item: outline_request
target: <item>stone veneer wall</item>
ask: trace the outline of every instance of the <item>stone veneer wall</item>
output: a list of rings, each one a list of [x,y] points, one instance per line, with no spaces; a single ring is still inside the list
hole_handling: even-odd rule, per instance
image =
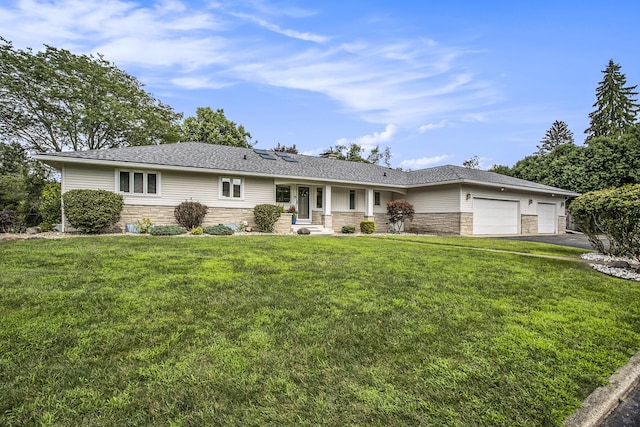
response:
[[[521,214],[521,234],[538,234],[538,215],[529,215]]]
[[[348,225],[355,226],[357,231],[359,231],[359,225],[361,221],[365,220],[364,213],[362,212],[332,212],[332,229],[336,232],[341,232],[343,226]]]
[[[420,233],[450,234],[461,235],[471,235],[473,232],[473,213],[415,213],[413,220],[405,222],[405,230],[409,232]]]
[[[566,234],[566,230],[567,220],[566,216],[560,216],[558,217],[557,228],[557,233],[560,234]]]
[[[126,223],[135,223],[145,217],[150,219],[154,224],[161,225],[173,225],[177,224],[174,216],[174,206],[155,206],[133,205],[125,205],[121,214],[121,220],[115,225],[124,231]],[[208,212],[204,219],[203,226],[207,226],[221,224],[238,224],[242,221],[247,221],[251,227],[257,227],[254,220],[253,209],[215,208],[209,208]],[[290,214],[287,214],[290,225]]]

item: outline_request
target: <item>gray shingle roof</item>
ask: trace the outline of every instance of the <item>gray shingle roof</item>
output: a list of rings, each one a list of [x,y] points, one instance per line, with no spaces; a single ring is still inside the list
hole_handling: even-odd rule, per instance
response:
[[[376,186],[413,187],[443,183],[464,182],[484,184],[495,186],[521,187],[535,191],[541,191],[569,195],[576,195],[569,191],[489,172],[449,165],[407,172],[388,168],[383,166],[296,154],[289,154],[296,162],[288,162],[276,156],[275,160],[263,159],[251,149],[193,142],[97,150],[40,154],[36,158],[55,166],[66,161],[79,161],[91,163],[137,164],[189,168],[273,176],[283,178],[302,178],[331,181],[357,183]]]

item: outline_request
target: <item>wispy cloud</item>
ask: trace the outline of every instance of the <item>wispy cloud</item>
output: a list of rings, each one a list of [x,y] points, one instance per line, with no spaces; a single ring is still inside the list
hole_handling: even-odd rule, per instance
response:
[[[412,170],[421,169],[439,164],[444,162],[454,156],[448,155],[439,155],[441,156],[428,157],[424,157],[416,159],[405,160],[399,163],[399,167]]]
[[[443,128],[447,125],[448,121],[447,120],[443,120],[437,123],[430,123],[419,127],[418,130],[421,134],[429,131]]]
[[[283,29],[278,25],[267,21],[259,17],[243,13],[230,12],[231,15],[241,19],[250,21],[255,23],[262,27],[279,34],[296,39],[318,43],[324,43],[329,39],[328,37],[308,32],[302,32],[290,29]]]

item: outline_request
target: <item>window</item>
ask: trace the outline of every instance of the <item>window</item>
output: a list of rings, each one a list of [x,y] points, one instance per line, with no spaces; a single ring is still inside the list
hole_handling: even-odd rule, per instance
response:
[[[354,210],[355,210],[356,204],[355,190],[350,190],[349,193],[349,209]]]
[[[380,206],[381,204],[381,193],[377,191],[375,192],[374,193],[374,205],[376,206]]]
[[[221,177],[221,189],[220,193],[222,198],[232,198],[241,199],[243,196],[243,191],[242,186],[243,182],[241,178]]]
[[[119,179],[119,183],[118,187],[120,192],[125,193],[156,195],[158,188],[158,174],[152,172],[124,171],[120,170],[118,174]]]
[[[290,186],[284,186],[276,185],[276,202],[283,203],[289,203],[291,200],[291,190]]]
[[[323,208],[323,189],[321,188],[317,188],[316,191],[316,207],[319,208]]]

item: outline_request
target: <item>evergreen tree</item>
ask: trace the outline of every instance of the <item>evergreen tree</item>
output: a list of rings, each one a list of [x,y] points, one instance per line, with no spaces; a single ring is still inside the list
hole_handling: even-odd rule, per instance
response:
[[[640,106],[635,97],[638,93],[633,90],[638,86],[626,86],[626,78],[624,74],[620,72],[620,65],[610,60],[607,68],[603,71],[604,77],[597,88],[596,93],[597,100],[593,107],[597,108],[593,112],[589,114],[590,120],[590,127],[585,130],[587,137],[585,142],[588,143],[592,138],[600,136],[618,136],[622,134],[631,126],[635,123],[637,114],[640,110]]]
[[[541,141],[541,145],[537,146],[538,150],[536,154],[539,155],[545,155],[549,153],[557,146],[563,144],[574,144],[574,139],[573,132],[570,130],[565,122],[556,120],[552,125],[550,129],[547,130],[544,137]]]

